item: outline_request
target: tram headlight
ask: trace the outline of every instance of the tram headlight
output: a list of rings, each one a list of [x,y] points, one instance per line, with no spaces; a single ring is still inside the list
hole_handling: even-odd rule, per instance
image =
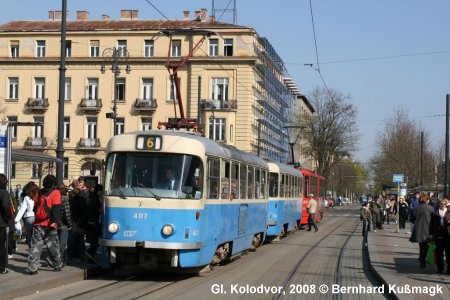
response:
[[[172,235],[174,231],[174,229],[172,225],[168,224],[167,224],[163,226],[162,231],[163,235],[168,236]]]
[[[113,222],[109,224],[108,227],[108,231],[111,233],[116,233],[118,231],[119,227],[119,225],[117,223]]]

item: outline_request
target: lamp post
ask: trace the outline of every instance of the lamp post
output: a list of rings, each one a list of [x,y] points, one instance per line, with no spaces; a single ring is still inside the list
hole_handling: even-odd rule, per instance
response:
[[[304,126],[296,125],[289,125],[283,127],[287,129],[288,140],[289,142],[288,143],[290,147],[291,157],[291,162],[287,164],[290,164],[295,165],[294,150],[294,146],[299,138],[301,133],[301,128],[302,129],[306,128]],[[294,133],[294,129],[300,129],[297,133]]]
[[[120,64],[126,64],[126,73],[129,74],[131,70],[130,66],[128,65],[129,51],[125,48],[118,48],[114,47],[112,48],[107,48],[103,51],[102,55],[104,58],[104,63],[101,67],[102,74],[104,74],[106,70],[106,65],[110,65],[110,68],[114,75],[113,105],[112,110],[114,111],[106,114],[106,118],[110,118],[113,119],[113,135],[117,134],[116,133],[117,115],[117,101],[118,95],[117,80],[119,75],[121,71],[119,65]]]
[[[214,113],[215,107],[214,103],[211,108],[211,113],[212,113],[209,117],[210,124],[209,129],[209,137],[210,139],[215,140],[216,139],[214,135],[215,131],[215,115]]]

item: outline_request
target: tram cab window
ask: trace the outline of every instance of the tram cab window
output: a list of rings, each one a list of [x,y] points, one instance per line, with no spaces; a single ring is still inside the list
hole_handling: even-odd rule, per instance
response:
[[[218,199],[219,197],[219,193],[220,171],[220,160],[218,159],[211,159],[209,160],[208,161],[208,194],[207,198],[210,199]]]
[[[270,172],[269,175],[269,197],[278,197],[278,187],[279,181],[278,183],[279,174],[277,173]]]

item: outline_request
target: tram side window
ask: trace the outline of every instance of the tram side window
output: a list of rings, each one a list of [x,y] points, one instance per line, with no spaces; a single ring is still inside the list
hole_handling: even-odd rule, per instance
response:
[[[261,175],[261,171],[260,169],[256,169],[255,184],[255,199],[259,199],[261,194],[261,178],[260,180]]]
[[[268,194],[267,174],[267,171],[263,170],[261,172],[261,198],[266,198],[266,197]]]
[[[248,186],[247,193],[248,199],[252,199],[254,196],[254,191],[255,189],[254,184],[254,180],[255,172],[254,167],[250,167],[249,165],[247,175],[248,182]]]
[[[191,195],[197,199],[201,198],[202,190],[202,181],[203,175],[202,164],[201,160],[197,157],[192,157],[188,156],[185,160],[184,169],[182,173],[183,174],[182,183],[182,191],[187,194]]]
[[[299,178],[299,194],[298,194],[301,198],[303,194],[303,178]]]
[[[279,174],[277,173],[270,172],[269,175],[269,197],[278,197],[278,189],[279,181],[278,183]]]
[[[221,174],[222,172],[221,181],[221,199],[229,199],[230,195],[230,167],[231,163],[229,162],[222,161],[222,167]]]
[[[310,178],[309,176],[305,176],[304,179],[304,197],[308,197],[308,193],[310,188],[309,185]]]
[[[231,163],[231,195],[232,199],[236,199],[239,198],[239,164],[237,163]]]
[[[284,188],[285,180],[285,176],[284,174],[280,174],[281,178],[280,187],[280,197],[285,197],[284,190],[285,192],[285,186]]]
[[[240,182],[240,199],[246,199],[247,197],[247,166],[241,163],[240,168],[239,178]]]
[[[291,187],[290,180],[291,176],[289,175],[285,175],[285,197],[287,198],[291,197],[291,193],[290,188]]]
[[[208,162],[208,198],[211,199],[218,199],[219,197],[219,193],[220,169],[220,160],[218,159],[210,159]]]

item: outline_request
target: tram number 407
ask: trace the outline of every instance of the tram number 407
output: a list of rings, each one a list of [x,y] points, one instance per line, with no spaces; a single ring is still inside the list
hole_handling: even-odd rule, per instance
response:
[[[133,214],[133,218],[136,219],[147,219],[148,217],[148,213],[137,213],[137,212]]]

